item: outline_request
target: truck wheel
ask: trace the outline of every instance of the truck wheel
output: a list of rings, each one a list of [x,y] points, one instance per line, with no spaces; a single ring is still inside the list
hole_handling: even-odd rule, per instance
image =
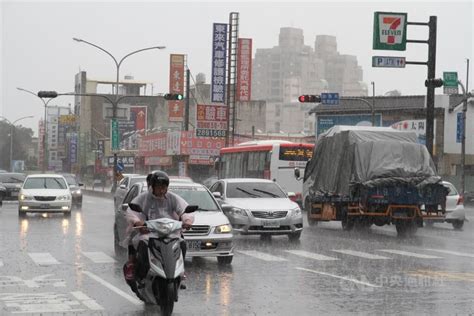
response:
[[[310,217],[311,209],[311,205],[309,201],[305,201],[305,204],[304,209],[307,215],[307,220],[309,225],[312,226],[316,226],[318,223],[319,222]]]
[[[462,228],[464,224],[464,221],[460,220],[456,220],[452,222],[453,228],[457,230],[463,229]]]
[[[341,221],[341,223],[343,230],[349,231],[353,229],[354,227],[354,220],[346,215],[345,215]]]
[[[397,221],[396,226],[397,233],[399,237],[410,237],[415,235],[417,230],[416,222],[412,221]]]

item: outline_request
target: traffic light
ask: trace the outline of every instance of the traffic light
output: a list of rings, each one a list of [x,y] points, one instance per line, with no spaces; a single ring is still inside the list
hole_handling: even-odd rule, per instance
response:
[[[298,97],[299,102],[304,103],[317,103],[321,102],[321,98],[320,95],[302,95]]]
[[[55,91],[39,91],[37,94],[38,97],[43,98],[56,98],[58,95],[59,94]]]
[[[425,80],[425,87],[432,87],[437,88],[443,86],[444,83],[442,79],[438,78],[439,79],[431,78],[433,79],[429,79]]]
[[[183,100],[183,95],[181,94],[176,94],[168,93],[164,95],[164,99],[167,100]]]

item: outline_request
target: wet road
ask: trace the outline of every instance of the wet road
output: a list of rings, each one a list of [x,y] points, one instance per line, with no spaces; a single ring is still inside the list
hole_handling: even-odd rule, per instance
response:
[[[188,260],[186,266],[188,277],[187,290],[180,292],[180,300],[175,307],[175,315],[251,315],[380,314],[384,313],[405,314],[474,314],[474,210],[468,209],[469,221],[462,231],[455,231],[450,224],[437,224],[432,228],[419,229],[416,238],[399,240],[393,227],[374,227],[365,232],[343,232],[338,222],[321,224],[315,227],[306,226],[299,243],[290,243],[285,236],[274,237],[271,241],[261,241],[258,237],[236,236],[236,254],[230,267],[219,267],[215,258]],[[136,299],[123,280],[121,269],[124,259],[115,257],[113,251],[113,203],[109,199],[86,196],[82,210],[75,210],[69,219],[59,215],[31,215],[19,220],[16,203],[5,203],[0,212],[0,315],[40,313],[47,314],[56,312],[62,315],[143,315],[160,314],[157,307],[144,305]]]

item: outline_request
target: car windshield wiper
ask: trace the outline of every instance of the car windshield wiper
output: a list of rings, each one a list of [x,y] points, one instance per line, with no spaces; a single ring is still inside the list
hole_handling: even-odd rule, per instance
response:
[[[270,195],[271,196],[275,198],[279,198],[280,196],[271,192],[265,191],[266,190],[255,189],[255,188],[252,190],[259,192]]]
[[[239,187],[237,187],[236,190],[238,190],[247,194],[253,197],[260,197],[260,195],[255,194]]]

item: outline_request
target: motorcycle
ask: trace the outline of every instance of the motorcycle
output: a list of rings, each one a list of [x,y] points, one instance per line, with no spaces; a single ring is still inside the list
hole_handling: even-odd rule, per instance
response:
[[[167,218],[158,219],[145,221],[145,226],[135,228],[139,229],[146,227],[150,234],[148,242],[148,254],[149,268],[146,276],[142,282],[142,286],[138,287],[132,288],[141,299],[146,303],[159,305],[161,309],[161,314],[167,316],[173,313],[174,303],[178,301],[178,294],[181,284],[181,278],[184,273],[184,260],[180,245],[181,241],[179,237],[172,237],[173,233],[178,233],[182,227],[182,222]],[[185,213],[191,213],[197,210],[199,207],[190,205],[185,208]],[[142,212],[140,206],[133,204],[129,204],[129,207],[136,212]]]

